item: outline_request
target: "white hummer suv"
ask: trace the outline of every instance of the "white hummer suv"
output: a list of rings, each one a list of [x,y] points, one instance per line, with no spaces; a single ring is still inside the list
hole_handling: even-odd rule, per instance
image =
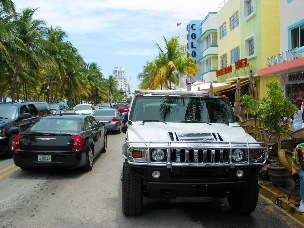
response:
[[[208,96],[207,92],[197,91],[190,91],[158,90],[156,91],[138,91],[133,100],[126,124],[122,131],[126,134],[126,140],[123,145],[123,154],[124,158],[122,178],[122,209],[125,216],[133,216],[141,214],[143,206],[143,196],[168,198],[183,197],[210,197],[227,198],[232,211],[239,214],[249,214],[255,210],[258,200],[258,184],[257,175],[269,155],[265,144],[257,141],[245,131],[236,121],[229,99],[224,96]]]

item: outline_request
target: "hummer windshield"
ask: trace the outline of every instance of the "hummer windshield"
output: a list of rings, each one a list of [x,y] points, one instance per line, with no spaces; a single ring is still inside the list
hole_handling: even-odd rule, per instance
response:
[[[215,123],[221,123],[228,124],[234,122],[234,117],[232,109],[230,103],[226,100],[222,99],[219,97],[197,97],[193,96],[189,97],[179,96],[138,96],[134,102],[130,115],[130,121],[157,122],[192,122]]]

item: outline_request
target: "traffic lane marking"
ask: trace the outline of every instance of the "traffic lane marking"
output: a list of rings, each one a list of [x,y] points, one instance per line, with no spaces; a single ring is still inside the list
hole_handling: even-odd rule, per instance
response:
[[[0,179],[2,179],[7,176],[20,169],[20,167],[18,167],[13,164],[14,165],[11,165],[1,170],[0,171]]]

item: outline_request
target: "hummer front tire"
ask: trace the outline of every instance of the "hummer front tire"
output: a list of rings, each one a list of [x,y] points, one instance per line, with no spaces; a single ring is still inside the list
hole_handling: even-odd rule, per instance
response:
[[[142,192],[142,186],[141,179],[137,176],[132,173],[130,169],[130,167],[126,161],[123,165],[122,184],[122,210],[124,215],[127,216],[137,216],[141,214],[142,212],[143,199]]]

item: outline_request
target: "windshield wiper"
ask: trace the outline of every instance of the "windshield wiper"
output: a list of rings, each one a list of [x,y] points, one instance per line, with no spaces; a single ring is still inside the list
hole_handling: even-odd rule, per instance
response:
[[[148,122],[161,122],[158,120],[143,120],[143,123]]]
[[[209,123],[207,122],[201,121],[193,120],[184,120],[180,122],[185,123]]]

